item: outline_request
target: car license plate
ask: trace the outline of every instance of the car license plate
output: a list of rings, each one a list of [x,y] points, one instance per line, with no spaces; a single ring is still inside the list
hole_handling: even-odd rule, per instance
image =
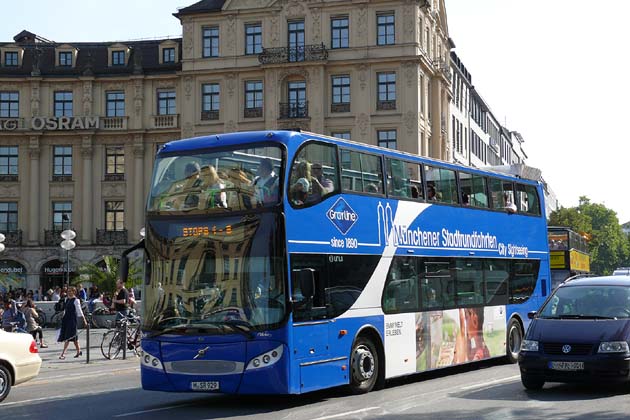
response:
[[[219,390],[219,382],[217,381],[193,381],[195,382],[191,382],[191,389],[194,391],[214,391]]]
[[[549,362],[549,368],[554,370],[567,371],[573,371],[584,370],[584,362],[572,362],[558,361]]]

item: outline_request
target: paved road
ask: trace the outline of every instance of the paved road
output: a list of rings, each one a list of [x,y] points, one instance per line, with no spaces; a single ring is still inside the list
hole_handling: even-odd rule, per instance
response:
[[[0,406],[0,419],[14,419],[21,418],[40,419],[61,418],[65,420],[84,419],[230,419],[283,420],[386,419],[409,420],[414,419],[451,420],[474,419],[508,420],[513,419],[575,419],[586,420],[627,419],[630,412],[629,387],[586,387],[552,384],[537,392],[526,392],[521,385],[517,366],[495,361],[434,373],[422,374],[406,379],[391,381],[386,389],[365,395],[350,396],[344,387],[300,396],[264,397],[250,397],[204,394],[181,394],[148,392],[140,389],[138,359],[107,361],[99,354],[94,357],[94,363],[86,365],[84,359],[58,360],[59,346],[55,344],[42,352],[44,363],[41,373],[36,379],[14,388],[10,396]],[[97,338],[101,332],[95,332],[92,337]]]

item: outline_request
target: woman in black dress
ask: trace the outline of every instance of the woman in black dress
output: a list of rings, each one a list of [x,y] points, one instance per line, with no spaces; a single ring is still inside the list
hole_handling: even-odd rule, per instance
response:
[[[79,344],[77,329],[77,321],[80,317],[83,321],[84,325],[87,325],[86,320],[82,311],[79,300],[76,296],[76,288],[71,286],[68,290],[68,297],[65,303],[65,311],[62,320],[62,325],[57,342],[64,342],[64,347],[59,359],[65,359],[65,353],[70,342],[73,342],[77,352],[74,357],[76,358],[82,355]]]

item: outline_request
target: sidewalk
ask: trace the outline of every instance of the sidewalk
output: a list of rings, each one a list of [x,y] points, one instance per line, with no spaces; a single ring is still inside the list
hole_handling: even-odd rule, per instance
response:
[[[67,348],[65,361],[58,358],[63,348],[63,344],[56,341],[57,329],[43,329],[44,343],[50,347],[46,348],[38,348],[40,356],[43,360],[41,371],[52,370],[57,371],[71,369],[80,365],[86,365],[87,350],[86,343],[87,338],[85,329],[79,329],[79,342],[82,353],[82,357],[74,358],[76,351],[72,341]],[[122,360],[122,351],[117,359],[111,360],[106,359],[101,352],[101,341],[104,333],[108,331],[107,329],[90,329],[90,361],[89,365],[102,365],[106,364],[114,366],[118,366],[131,364],[139,364],[139,360],[135,355],[133,351],[127,351],[126,360]]]

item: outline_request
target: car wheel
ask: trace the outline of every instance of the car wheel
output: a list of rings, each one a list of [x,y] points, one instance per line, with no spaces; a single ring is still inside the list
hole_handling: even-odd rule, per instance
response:
[[[513,364],[517,362],[519,353],[523,338],[522,330],[520,324],[516,319],[512,319],[508,324],[506,342],[506,352],[508,361]]]
[[[374,388],[379,378],[380,361],[376,347],[372,340],[366,337],[359,337],[352,348],[351,359],[350,363],[351,367],[350,390],[355,394],[361,394],[369,392]]]
[[[4,366],[0,365],[0,402],[4,400],[8,395],[10,391],[11,387],[12,379],[11,375],[8,369]]]
[[[524,374],[521,374],[521,381],[524,387],[528,390],[541,390],[544,385],[545,381],[539,378],[535,378],[528,376]]]

